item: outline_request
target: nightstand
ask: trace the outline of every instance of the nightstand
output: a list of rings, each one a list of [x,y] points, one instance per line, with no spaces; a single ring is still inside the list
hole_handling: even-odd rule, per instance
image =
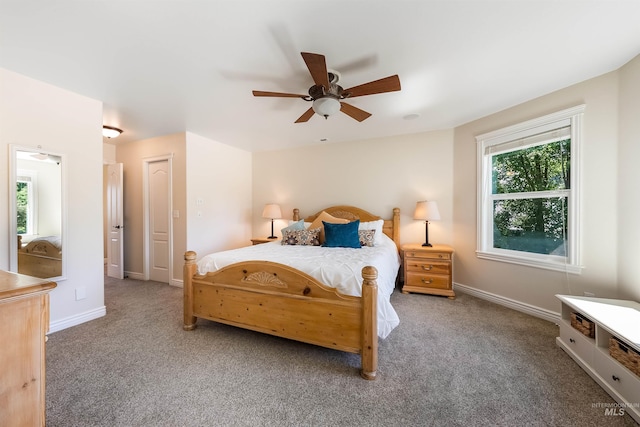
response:
[[[450,246],[434,244],[432,247],[421,246],[421,244],[406,244],[401,246],[403,264],[404,284],[402,288],[402,293],[419,293],[446,296],[451,299],[455,299],[455,294],[452,288],[452,272],[453,250]]]
[[[260,238],[252,238],[251,240],[253,245],[257,245],[259,244],[266,243],[274,241],[277,241],[278,239]]]

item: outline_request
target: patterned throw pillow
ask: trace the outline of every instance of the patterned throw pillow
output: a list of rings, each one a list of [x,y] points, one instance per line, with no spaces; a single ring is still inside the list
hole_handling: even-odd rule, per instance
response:
[[[299,245],[320,246],[320,228],[314,228],[316,229],[300,230],[288,230],[283,233],[282,245]]]
[[[375,236],[375,230],[371,229],[373,230],[359,230],[358,233],[361,246],[367,246],[372,247],[374,246]]]

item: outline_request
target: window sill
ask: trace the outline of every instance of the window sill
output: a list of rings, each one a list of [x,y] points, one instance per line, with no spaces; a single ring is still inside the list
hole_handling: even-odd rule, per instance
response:
[[[581,275],[583,267],[582,266],[537,259],[534,259],[526,257],[520,257],[511,255],[492,253],[494,252],[476,251],[476,256],[481,259],[503,262],[520,265],[543,269],[563,272]]]

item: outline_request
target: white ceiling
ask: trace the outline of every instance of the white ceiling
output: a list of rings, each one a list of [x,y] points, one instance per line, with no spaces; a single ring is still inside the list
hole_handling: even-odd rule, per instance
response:
[[[0,0],[0,66],[104,102],[104,124],[124,129],[123,135],[112,142],[121,143],[186,131],[247,150],[256,151],[320,144],[322,139],[339,142],[451,128],[567,86],[616,69],[640,53],[640,0],[556,0],[380,1],[340,0],[255,1],[237,0],[165,1],[121,0]],[[328,67],[341,72],[341,86],[346,88],[398,73],[402,91],[354,98],[350,103],[373,114],[360,123],[341,113],[326,120],[317,115],[301,125],[293,123],[311,104],[296,98],[253,98],[252,89],[305,94],[313,82],[301,56],[302,51],[325,54]],[[411,113],[420,115],[411,121],[403,118]]]

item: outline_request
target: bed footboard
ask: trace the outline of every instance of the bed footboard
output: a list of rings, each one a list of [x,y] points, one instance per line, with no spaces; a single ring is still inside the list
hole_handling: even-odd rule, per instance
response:
[[[237,263],[205,275],[197,275],[196,252],[185,252],[184,279],[184,330],[195,330],[197,317],[286,338],[343,351],[360,354],[362,366],[361,376],[366,379],[375,379],[377,371],[378,338],[377,333],[377,270],[370,266],[363,268],[362,273],[363,280],[362,297],[342,295],[336,289],[326,286],[307,274],[286,265],[265,261],[250,261]]]

